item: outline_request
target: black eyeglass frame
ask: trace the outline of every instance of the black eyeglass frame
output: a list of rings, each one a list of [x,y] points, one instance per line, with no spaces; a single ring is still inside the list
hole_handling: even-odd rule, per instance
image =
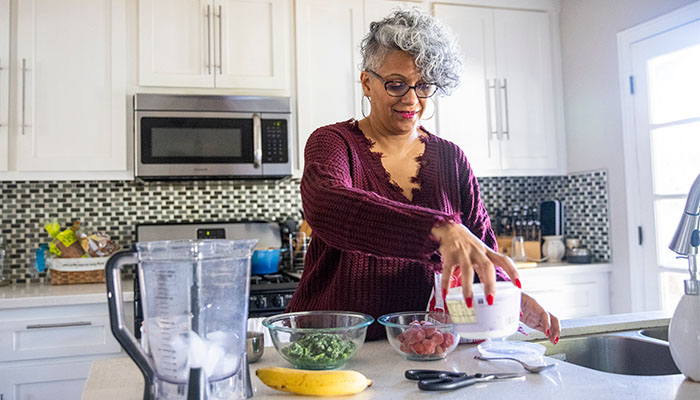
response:
[[[433,83],[422,82],[413,86],[408,85],[406,82],[399,80],[387,80],[372,70],[366,69],[365,71],[371,74],[382,82],[384,85],[385,90],[389,96],[394,97],[402,97],[406,95],[411,89],[413,89],[417,97],[423,99],[432,97],[438,91],[439,87],[437,84]],[[406,85],[406,89],[404,93],[399,95],[395,95],[390,92],[387,86],[392,83],[400,83]],[[416,88],[420,85],[432,85],[434,88],[433,92],[428,96],[420,96]]]

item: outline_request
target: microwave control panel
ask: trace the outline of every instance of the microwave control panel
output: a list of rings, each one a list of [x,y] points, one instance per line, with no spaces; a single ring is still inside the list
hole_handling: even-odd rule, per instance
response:
[[[288,150],[287,120],[281,119],[263,119],[261,127],[262,129],[262,150],[263,154],[262,163],[287,163],[289,159]]]

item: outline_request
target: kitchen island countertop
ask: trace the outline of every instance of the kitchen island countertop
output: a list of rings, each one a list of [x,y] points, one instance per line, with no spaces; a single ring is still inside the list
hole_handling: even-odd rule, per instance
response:
[[[475,345],[462,344],[444,360],[431,362],[413,362],[404,360],[392,349],[386,340],[365,343],[356,356],[343,368],[356,370],[364,374],[374,382],[371,387],[356,395],[342,398],[365,399],[564,399],[570,400],[611,399],[654,399],[697,400],[700,396],[700,384],[686,379],[683,375],[653,376],[631,376],[601,372],[560,361],[547,357],[547,362],[557,363],[557,367],[539,374],[529,374],[515,380],[485,383],[448,392],[421,392],[414,381],[408,381],[403,376],[405,369],[436,369],[486,373],[493,372],[524,372],[517,364],[509,362],[488,362],[475,360],[474,356],[479,353]],[[143,378],[134,363],[128,358],[95,360],[83,394],[83,400],[114,398],[126,400],[142,398]],[[272,347],[267,347],[261,361],[251,365],[251,379],[255,393],[254,398],[289,400],[302,397],[276,391],[265,386],[254,376],[255,369],[270,366],[289,366]],[[596,322],[589,319],[563,321],[564,330],[572,334],[587,332],[581,324]],[[627,314],[612,323],[616,328],[641,325],[633,321],[636,314]],[[664,321],[663,315],[655,319],[655,314],[643,313],[653,325]],[[606,316],[608,324],[615,316]],[[602,330],[600,323],[594,330]]]

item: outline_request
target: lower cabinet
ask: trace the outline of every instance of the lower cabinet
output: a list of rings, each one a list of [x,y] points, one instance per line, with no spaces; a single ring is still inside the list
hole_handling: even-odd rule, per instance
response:
[[[536,300],[548,311],[560,319],[582,318],[610,314],[610,306],[609,279],[611,266],[607,264],[586,264],[588,265],[540,266],[536,268],[518,270],[524,291]]]
[[[124,356],[122,349],[111,333],[107,303],[30,307],[6,308],[0,309],[0,400],[41,400],[45,399],[80,400],[93,361],[97,359]],[[126,321],[133,321],[132,311],[133,303],[125,303]]]

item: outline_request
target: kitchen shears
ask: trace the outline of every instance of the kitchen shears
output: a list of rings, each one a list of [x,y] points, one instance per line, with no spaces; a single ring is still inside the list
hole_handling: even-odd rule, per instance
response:
[[[431,391],[452,390],[472,385],[481,382],[485,382],[523,377],[523,374],[513,373],[500,373],[488,374],[476,373],[472,375],[462,372],[434,370],[412,369],[405,371],[405,377],[410,380],[418,380],[418,389],[426,391]]]

